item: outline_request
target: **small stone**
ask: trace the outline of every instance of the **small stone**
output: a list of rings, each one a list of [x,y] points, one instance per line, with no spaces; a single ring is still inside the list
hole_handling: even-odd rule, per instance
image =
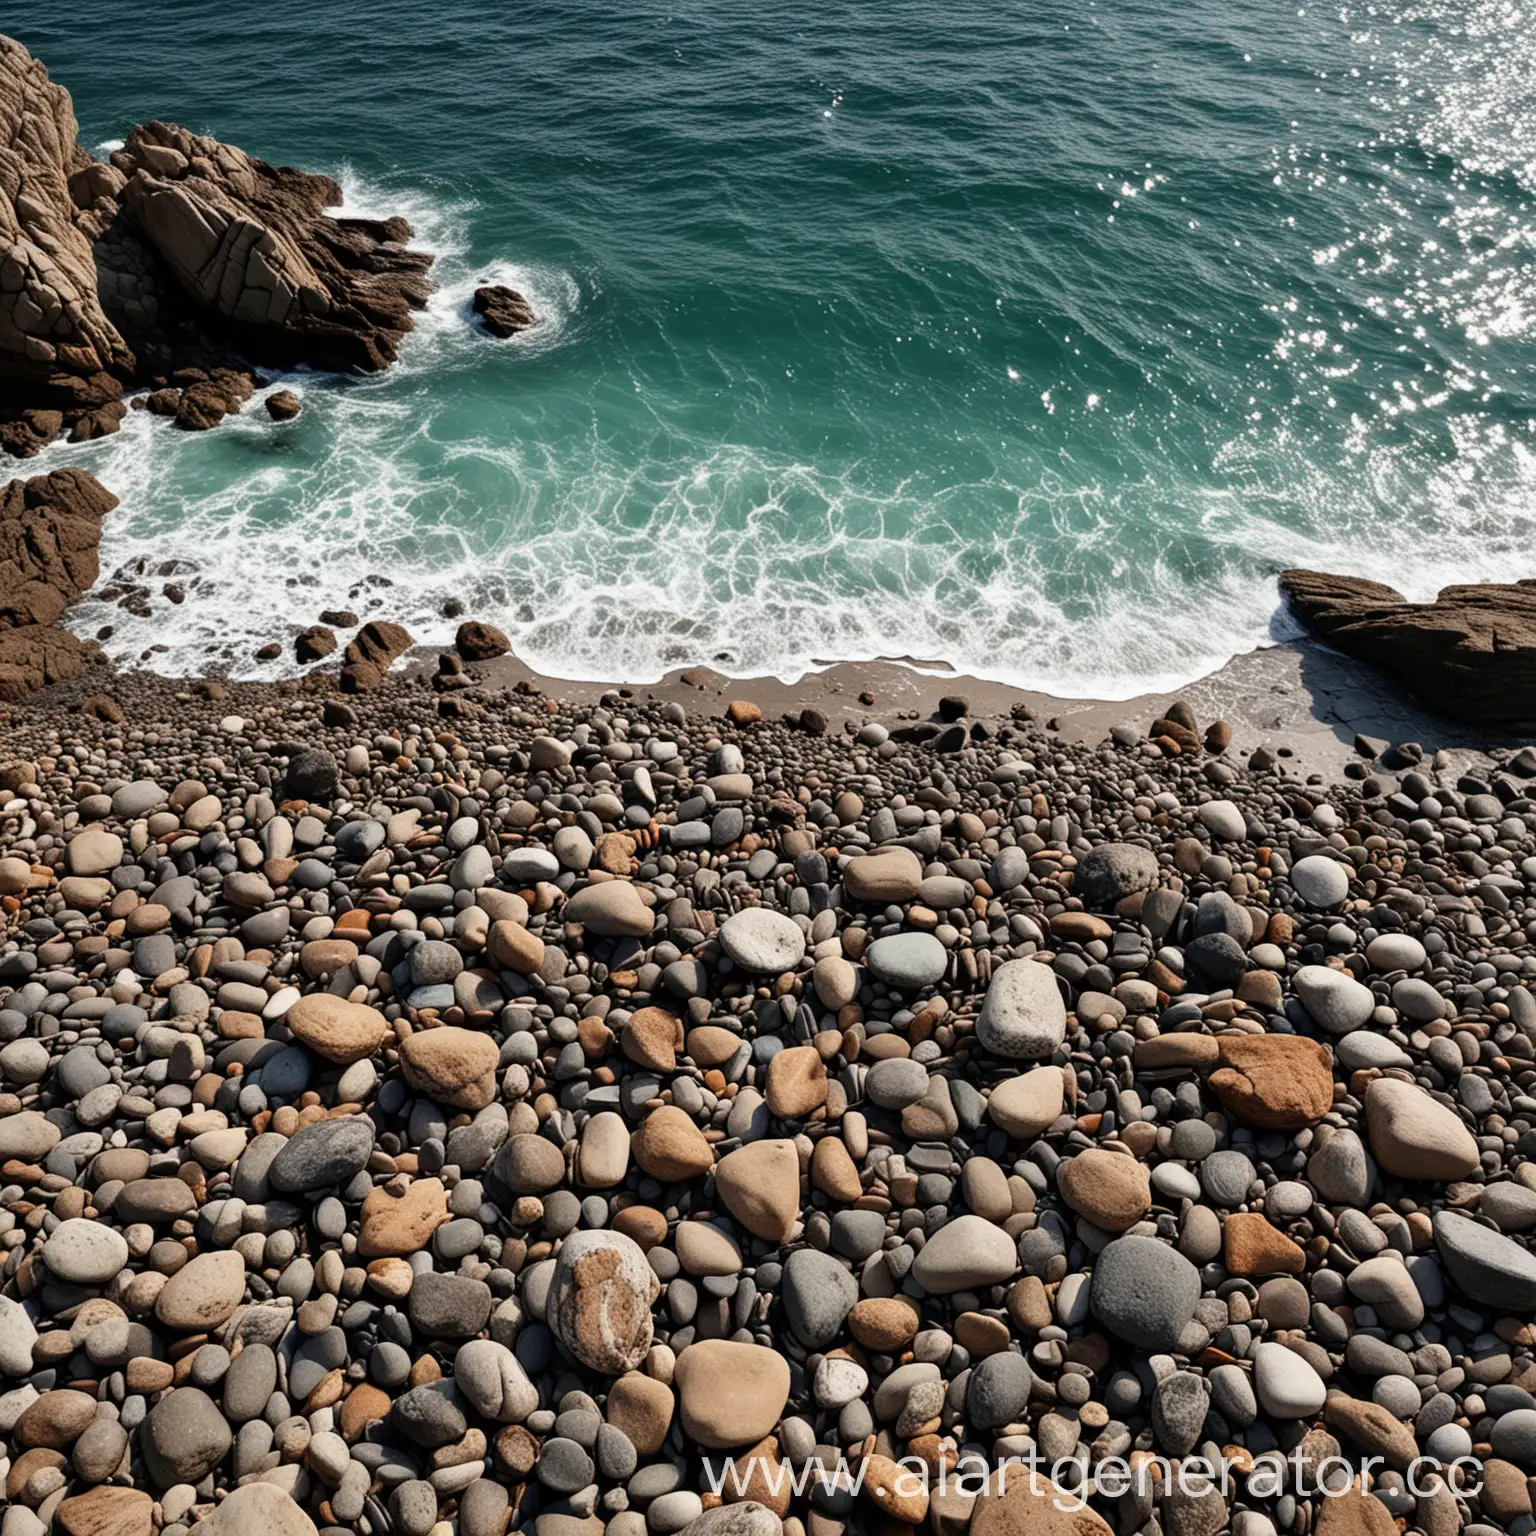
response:
[[[1250,1125],[1273,1130],[1296,1130],[1316,1122],[1333,1107],[1333,1082],[1330,1057],[1322,1044],[1304,1037],[1280,1035],[1226,1035],[1218,1040],[1220,1067],[1210,1075],[1209,1083],[1228,1110]]]
[[[1100,1148],[1089,1148],[1062,1163],[1058,1171],[1058,1183],[1063,1199],[1076,1211],[1104,1231],[1121,1232],[1138,1222],[1151,1206],[1151,1192],[1147,1168],[1132,1156]]]
[[[1062,1115],[1065,1104],[1065,1086],[1061,1069],[1051,1066],[1043,1066],[1008,1078],[994,1087],[987,1101],[988,1117],[1011,1136],[1028,1141],[1038,1137]]]
[[[827,1097],[827,1072],[819,1051],[814,1046],[790,1047],[778,1053],[769,1064],[766,1076],[765,1093],[770,1111],[779,1119],[804,1119],[824,1104]]]
[[[664,1443],[673,1418],[675,1400],[671,1388],[654,1378],[637,1373],[628,1373],[611,1384],[606,1407],[607,1422],[624,1434],[642,1456],[653,1456]]]
[[[625,880],[612,880],[586,886],[567,901],[563,912],[566,921],[580,924],[599,937],[629,937],[644,938],[650,934],[654,925],[654,916],[641,898],[633,882]]]
[[[631,1149],[635,1160],[645,1172],[665,1183],[683,1182],[700,1176],[714,1168],[714,1155],[709,1143],[687,1115],[675,1106],[666,1105],[652,1111],[632,1138]]]
[[[810,1349],[825,1349],[837,1338],[847,1317],[859,1299],[858,1283],[846,1267],[829,1254],[807,1248],[796,1250],[785,1263],[781,1288],[781,1296],[789,1326],[798,1339]]]
[[[1518,1243],[1449,1209],[1436,1213],[1433,1224],[1434,1238],[1442,1262],[1455,1285],[1473,1301],[1507,1312],[1525,1314],[1536,1308],[1536,1256]]]
[[[422,1251],[430,1241],[433,1233],[449,1219],[446,1190],[437,1178],[418,1178],[399,1188],[394,1182],[373,1188],[362,1203],[357,1253],[364,1258],[407,1256]]]
[[[155,1314],[158,1320],[172,1328],[205,1332],[228,1320],[243,1297],[246,1286],[245,1262],[238,1252],[226,1250],[200,1254],[193,1258],[167,1281],[156,1299]]]
[[[944,977],[948,962],[947,952],[937,938],[928,933],[902,933],[876,940],[866,951],[866,964],[878,980],[898,990],[911,991],[931,986]]]
[[[931,1295],[948,1295],[1000,1283],[1014,1274],[1020,1265],[1015,1244],[1001,1228],[973,1214],[962,1214],[941,1226],[928,1239],[912,1264],[911,1276]]]
[[[1316,910],[1327,910],[1338,907],[1348,896],[1349,878],[1346,868],[1341,861],[1322,855],[1312,855],[1299,860],[1292,866],[1289,878],[1293,889],[1304,904]]]
[[[1193,1314],[1201,1293],[1199,1273],[1187,1259],[1165,1244],[1147,1237],[1127,1236],[1116,1239],[1103,1249],[1091,1275],[1090,1304],[1093,1312],[1115,1336],[1137,1348],[1157,1352],[1171,1351]]]
[[[468,1276],[427,1271],[417,1275],[409,1294],[409,1313],[412,1324],[426,1334],[438,1338],[471,1338],[482,1330],[491,1311],[492,1297],[489,1287],[482,1281]]]
[[[1342,1035],[1359,1028],[1369,1020],[1377,1004],[1371,991],[1346,973],[1319,964],[1300,967],[1291,981],[1297,995],[1319,1027],[1331,1034]]]
[[[374,1146],[374,1127],[370,1120],[362,1116],[349,1116],[304,1126],[282,1146],[267,1172],[273,1189],[286,1193],[305,1193],[347,1182],[365,1166]]]
[[[1451,1180],[1464,1178],[1480,1166],[1477,1144],[1454,1112],[1436,1101],[1418,1085],[1381,1077],[1369,1085],[1364,1099],[1370,1149],[1377,1163],[1386,1173],[1415,1180]]]
[[[463,1344],[454,1356],[454,1381],[466,1399],[483,1417],[498,1423],[522,1423],[538,1406],[539,1394],[510,1348],[489,1339],[474,1339]]]
[[[122,1235],[111,1227],[98,1222],[75,1217],[61,1223],[48,1237],[42,1251],[48,1270],[60,1279],[73,1284],[88,1286],[102,1286],[115,1277],[129,1262],[129,1245]]]
[[[326,1059],[344,1065],[366,1059],[394,1034],[391,1026],[378,1010],[360,1003],[353,1003],[329,993],[311,993],[300,997],[289,1010],[284,1019],[287,1028],[300,1040]]]
[[[843,873],[844,890],[850,900],[885,905],[910,902],[916,897],[923,877],[922,866],[916,855],[906,848],[884,848],[874,853],[851,859]]]
[[[114,870],[122,860],[124,849],[122,840],[114,834],[97,828],[89,828],[78,833],[66,846],[65,853],[70,874],[83,877],[102,876]]]
[[[474,1112],[491,1103],[496,1093],[495,1075],[499,1057],[498,1046],[488,1034],[454,1026],[416,1030],[400,1044],[400,1059],[403,1074],[409,1086],[444,1106]]]
[[[230,1428],[214,1401],[198,1388],[183,1386],[169,1391],[151,1410],[141,1426],[139,1438],[140,1451],[154,1484],[163,1490],[179,1483],[198,1483],[221,1463],[233,1440]]]
[[[762,1140],[749,1143],[724,1157],[716,1169],[716,1188],[721,1200],[734,1217],[755,1235],[776,1242],[786,1242],[798,1225],[800,1216],[799,1181],[799,1158],[792,1141]]]
[[[1157,856],[1149,849],[1135,844],[1107,843],[1094,848],[1080,859],[1073,875],[1072,890],[1089,909],[1095,911],[1111,911],[1126,897],[1151,888],[1159,877]]]

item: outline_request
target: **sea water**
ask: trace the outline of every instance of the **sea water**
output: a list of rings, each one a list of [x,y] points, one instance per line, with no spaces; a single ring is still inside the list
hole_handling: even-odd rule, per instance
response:
[[[123,499],[106,523],[102,571],[149,570],[150,616],[87,601],[71,621],[130,665],[272,677],[292,668],[253,657],[334,606],[405,622],[420,640],[451,639],[457,609],[503,626],[527,661],[552,675],[647,680],[684,663],[792,677],[826,660],[908,655],[1059,693],[1116,697],[1187,680],[1285,631],[1273,575],[1291,563],[1371,575],[1424,597],[1446,582],[1535,572],[1536,22],[1531,0],[1384,0],[1360,6],[1276,0],[851,0],[600,4],[77,0],[67,7],[11,6],[4,22],[73,94],[84,141],[100,151],[155,116],[339,178],[351,210],[404,214],[436,261],[437,292],[394,368],[381,377],[272,376],[305,402],[296,422],[275,426],[257,401],[213,432],[192,434],[136,411],[113,440],[48,450],[33,466],[87,465]],[[497,342],[470,320],[470,298],[483,281],[518,287],[541,317],[526,335]]]

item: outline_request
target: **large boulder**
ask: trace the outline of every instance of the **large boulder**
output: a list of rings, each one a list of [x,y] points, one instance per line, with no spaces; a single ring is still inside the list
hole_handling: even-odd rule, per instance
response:
[[[1317,638],[1385,669],[1441,714],[1482,725],[1536,721],[1536,582],[1446,586],[1431,603],[1411,603],[1394,589],[1374,581],[1301,569],[1284,570],[1278,580],[1294,614]]]
[[[29,478],[12,480],[0,490],[0,629],[55,624],[66,607],[95,585],[99,572],[98,553],[104,516],[118,505],[118,498],[84,470],[67,468]]]
[[[423,307],[432,287],[426,276],[432,257],[406,248],[412,230],[403,219],[337,218],[325,211],[342,203],[342,190],[331,178],[266,163],[232,146],[168,123],[152,122],[134,129],[110,163],[126,179],[120,201],[145,239],[198,310],[216,315],[241,354],[256,362],[284,366],[301,363],[332,370],[380,371],[396,358],[400,338],[412,328],[412,311]]]
[[[104,516],[118,504],[117,498],[85,470],[61,469],[45,475],[11,481],[0,490],[0,700],[17,701],[50,683],[67,679],[103,660],[98,646],[54,627],[65,609],[94,585],[98,575],[98,552]],[[0,333],[0,370],[3,374],[3,337]]]

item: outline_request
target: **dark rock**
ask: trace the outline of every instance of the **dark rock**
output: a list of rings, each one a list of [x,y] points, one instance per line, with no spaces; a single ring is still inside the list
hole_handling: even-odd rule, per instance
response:
[[[399,625],[384,621],[374,620],[363,626],[344,650],[341,686],[345,692],[363,692],[376,690],[382,683],[383,677],[395,660],[409,650],[414,642],[409,632]]]
[[[295,637],[294,647],[296,660],[301,663],[313,662],[335,652],[338,644],[335,634],[329,627],[317,624],[306,628]]]
[[[473,300],[473,312],[481,317],[486,329],[499,338],[507,338],[536,324],[538,318],[528,301],[516,291],[502,285],[487,285],[476,289]]]
[[[264,403],[269,416],[273,421],[280,422],[292,420],[300,414],[302,407],[300,397],[292,391],[287,389],[276,391],[267,397]]]
[[[463,659],[469,661],[485,660],[511,652],[511,642],[503,631],[483,622],[470,620],[461,624],[456,633],[455,648]]]
[[[294,755],[290,760],[285,780],[285,792],[290,798],[306,800],[323,800],[329,798],[337,787],[338,775],[334,757],[327,750],[316,748],[306,748]]]
[[[1387,670],[1432,707],[1453,718],[1477,724],[1506,724],[1536,720],[1536,582],[1446,586],[1432,603],[1414,604],[1383,583],[1301,569],[1284,570],[1278,580],[1294,614],[1320,639]]]

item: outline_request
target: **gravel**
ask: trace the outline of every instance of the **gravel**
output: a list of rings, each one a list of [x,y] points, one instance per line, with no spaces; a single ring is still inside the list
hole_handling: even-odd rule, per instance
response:
[[[881,1527],[887,1459],[1220,1452],[1387,1457],[1366,1483],[1371,1528],[1526,1530],[1525,1476],[1536,1468],[1536,1174],[1536,804],[1525,796],[1536,757],[1501,749],[1484,782],[1399,747],[1334,784],[1301,780],[1274,754],[1204,753],[1191,711],[1176,703],[1156,734],[1073,748],[1029,721],[869,719],[845,735],[616,694],[580,709],[448,668],[363,695],[114,677],[121,722],[42,698],[11,716],[0,761],[0,1255],[0,1450],[13,1480],[5,1536],[104,1529],[184,1536],[428,1535],[827,1536]],[[1316,1496],[1239,1479],[1220,1515],[1190,1500],[1091,1499],[1119,1536],[1300,1536],[1336,1518]],[[713,1507],[702,1461],[761,1447],[796,1470],[818,1457],[867,1459],[869,1487]],[[1491,1483],[1416,1502],[1402,1474],[1413,1454],[1483,1459]],[[921,1508],[938,1536],[1015,1536],[1013,1501]]]

